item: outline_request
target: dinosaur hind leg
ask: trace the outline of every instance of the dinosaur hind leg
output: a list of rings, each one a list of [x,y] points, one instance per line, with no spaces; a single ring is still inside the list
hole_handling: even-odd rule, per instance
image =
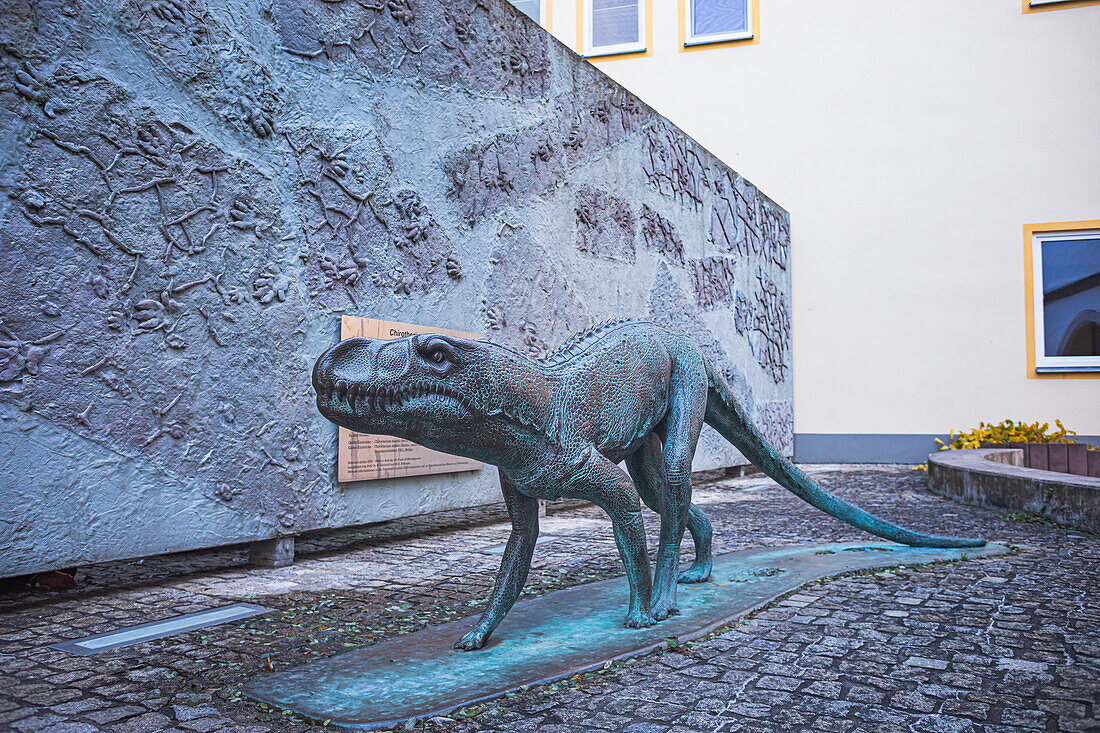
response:
[[[658,435],[651,433],[641,447],[627,459],[627,468],[645,505],[657,514],[662,514],[661,497],[665,495],[663,459],[663,445]],[[695,554],[693,565],[679,575],[677,582],[691,584],[705,582],[710,576],[712,564],[712,525],[698,505],[690,504],[686,526],[693,539]]]
[[[696,352],[679,355],[670,382],[670,393],[667,414],[660,429],[664,436],[662,453],[663,483],[664,491],[661,497],[661,529],[653,586],[652,614],[657,621],[677,613],[676,590],[678,575],[679,550],[690,513],[691,497],[691,464],[705,414],[708,384],[702,364]]]
[[[712,539],[713,533],[712,526],[709,520],[696,504],[690,504],[687,527],[692,536],[695,548],[695,557],[692,565],[686,570],[679,574],[677,582],[684,584],[694,584],[704,582],[710,578],[712,566]]]

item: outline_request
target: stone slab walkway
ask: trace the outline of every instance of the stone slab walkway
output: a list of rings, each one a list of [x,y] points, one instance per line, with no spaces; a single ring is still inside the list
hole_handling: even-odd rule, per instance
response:
[[[1083,731],[1100,729],[1100,537],[940,500],[925,490],[926,474],[903,467],[839,467],[816,477],[843,498],[914,528],[959,535],[979,534],[1015,546],[1015,554],[960,563],[851,575],[814,584],[705,639],[548,686],[536,687],[416,727],[452,731],[629,731],[636,733],[699,731]],[[249,569],[243,548],[192,553],[81,570],[78,590],[0,594],[0,731],[300,731],[332,728],[247,701],[239,689],[251,677],[478,612],[508,533],[501,506],[404,520],[299,539],[297,564],[282,569]],[[762,477],[697,481],[696,497],[716,526],[716,552],[796,543],[863,540],[866,536],[816,511]],[[579,505],[547,517],[526,592],[533,594],[622,574],[608,522],[595,507]],[[260,603],[276,610],[267,615],[84,658],[49,648],[52,643],[233,602]],[[656,517],[647,515],[651,546],[655,543]]]

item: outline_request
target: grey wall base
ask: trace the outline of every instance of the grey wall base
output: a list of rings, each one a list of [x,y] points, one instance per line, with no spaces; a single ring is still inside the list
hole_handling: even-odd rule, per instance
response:
[[[937,438],[948,440],[947,434],[840,434],[796,433],[794,438],[795,460],[800,463],[924,463],[929,455],[938,450]],[[1082,435],[1076,437],[1078,442],[1100,445],[1100,436]]]
[[[249,561],[252,566],[274,568],[285,567],[294,563],[294,537],[279,537],[271,539],[253,542],[249,547]]]
[[[795,461],[802,463],[918,463],[926,461],[928,454],[937,450],[936,438],[947,438],[943,435],[929,434],[839,434],[795,433]]]
[[[1060,523],[1091,532],[1100,533],[1100,479],[1023,467],[1023,451],[1019,449],[977,449],[949,451],[928,456],[928,486],[932,492],[967,504],[1036,514]]]

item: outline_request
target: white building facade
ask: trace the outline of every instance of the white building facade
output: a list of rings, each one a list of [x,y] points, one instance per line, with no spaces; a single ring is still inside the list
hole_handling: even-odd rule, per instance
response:
[[[1100,2],[1035,0],[842,0],[526,0],[519,4],[566,44],[584,54],[791,211],[796,455],[799,460],[916,460],[934,448],[933,437],[986,420],[1061,421],[1094,443],[1100,442],[1100,40]]]

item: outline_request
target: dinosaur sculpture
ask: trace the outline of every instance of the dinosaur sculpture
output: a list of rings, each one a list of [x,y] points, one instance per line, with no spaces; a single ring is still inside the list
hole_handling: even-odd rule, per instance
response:
[[[770,477],[812,505],[845,522],[880,537],[908,545],[935,547],[979,547],[985,541],[923,534],[894,525],[830,494],[774,450],[748,418],[723,377],[688,337],[647,321],[625,320],[605,323],[580,333],[540,361],[492,342],[429,334],[390,340],[351,338],[332,347],[318,358],[312,375],[319,409],[328,420],[358,432],[397,435],[434,449],[496,465],[513,527],[488,605],[477,626],[456,642],[456,649],[480,649],[518,597],[526,580],[538,532],[538,500],[568,497],[588,499],[608,512],[630,587],[627,627],[645,627],[676,613],[676,583],[699,583],[710,577],[712,525],[691,499],[691,463],[703,422],[709,424]],[[655,573],[651,579],[639,498],[661,517]],[[694,539],[695,559],[689,569],[678,575],[678,554],[685,527]],[[615,464],[625,460],[629,476]]]

